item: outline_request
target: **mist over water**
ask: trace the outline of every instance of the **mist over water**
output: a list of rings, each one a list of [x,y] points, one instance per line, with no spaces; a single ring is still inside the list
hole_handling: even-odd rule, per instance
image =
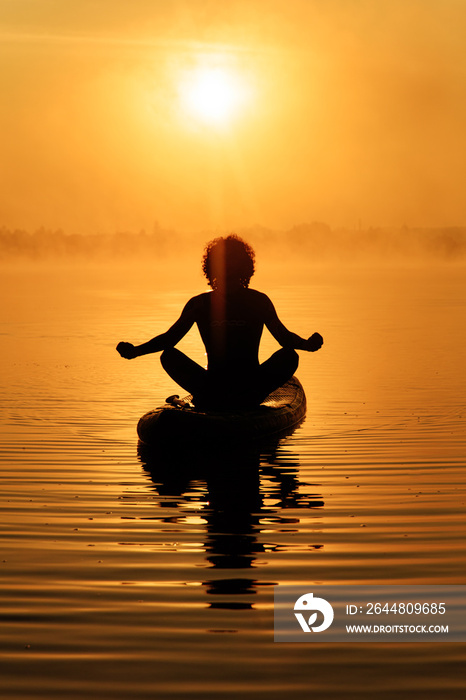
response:
[[[400,229],[373,227],[366,229],[333,229],[322,221],[296,225],[288,230],[271,229],[259,226],[253,226],[235,231],[255,248],[259,257],[269,264],[286,259],[291,264],[334,264],[341,262],[348,264],[397,264],[401,263],[418,264],[435,261],[460,262],[466,260],[466,228],[460,226],[424,229],[404,227]],[[3,227],[0,231],[0,262],[37,261],[93,261],[97,262],[159,260],[171,257],[188,263],[201,253],[204,245],[210,240],[220,235],[227,235],[233,231],[208,231],[188,233],[163,228],[156,224],[151,231],[119,232],[112,234],[68,234],[60,230],[47,230],[43,228],[31,232]]]

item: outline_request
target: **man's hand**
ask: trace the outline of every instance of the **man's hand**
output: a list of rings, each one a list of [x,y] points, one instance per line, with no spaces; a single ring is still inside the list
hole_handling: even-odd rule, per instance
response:
[[[126,342],[121,342],[117,345],[116,349],[123,358],[128,359],[134,359],[137,355],[135,347],[133,344]]]
[[[314,352],[318,350],[322,347],[324,341],[320,334],[316,332],[312,336],[307,339],[306,344],[305,350],[310,352]]]

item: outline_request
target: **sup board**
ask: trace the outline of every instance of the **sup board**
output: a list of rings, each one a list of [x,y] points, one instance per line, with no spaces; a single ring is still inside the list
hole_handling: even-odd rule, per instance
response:
[[[140,418],[137,428],[138,436],[144,444],[153,445],[162,440],[192,441],[198,443],[205,443],[229,440],[253,441],[292,429],[303,420],[306,412],[306,399],[303,387],[297,378],[293,376],[290,380],[269,395],[259,407],[251,409],[241,410],[204,411],[196,409],[191,402],[191,395],[181,399],[177,397],[170,397],[165,404],[148,412]]]

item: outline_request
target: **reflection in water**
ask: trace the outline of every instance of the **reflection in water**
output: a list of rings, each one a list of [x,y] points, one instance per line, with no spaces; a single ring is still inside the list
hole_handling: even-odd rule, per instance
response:
[[[202,449],[163,447],[156,449],[140,444],[138,450],[143,467],[149,474],[164,507],[182,508],[189,504],[197,506],[196,514],[206,522],[206,538],[204,544],[208,566],[223,573],[220,577],[212,576],[203,584],[210,596],[254,596],[257,587],[275,583],[258,581],[252,574],[259,553],[278,551],[279,546],[273,543],[266,546],[257,538],[265,528],[282,524],[288,528],[300,522],[296,517],[290,518],[283,515],[282,510],[319,508],[325,505],[318,494],[299,491],[298,469],[299,465],[297,456],[290,453],[281,453],[278,449],[279,439],[273,443],[244,447],[214,445]],[[224,600],[210,603],[211,608],[244,609],[254,607],[251,602]],[[202,499],[199,492],[193,493],[193,482],[202,484],[205,495]],[[176,518],[168,518],[172,523]]]

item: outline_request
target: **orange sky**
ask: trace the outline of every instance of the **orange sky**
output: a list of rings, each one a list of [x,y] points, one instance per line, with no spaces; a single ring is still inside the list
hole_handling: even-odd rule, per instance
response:
[[[222,0],[173,0],[82,0],[78,3],[57,3],[52,0],[0,0],[1,118],[2,148],[0,225],[33,230],[41,225],[81,233],[151,230],[155,222],[177,229],[231,229],[258,224],[283,229],[301,222],[320,220],[334,226],[423,226],[466,225],[466,42],[466,3],[462,0]],[[228,71],[245,90],[246,97],[226,123],[205,122],[183,102],[183,87],[193,83],[197,70]]]

